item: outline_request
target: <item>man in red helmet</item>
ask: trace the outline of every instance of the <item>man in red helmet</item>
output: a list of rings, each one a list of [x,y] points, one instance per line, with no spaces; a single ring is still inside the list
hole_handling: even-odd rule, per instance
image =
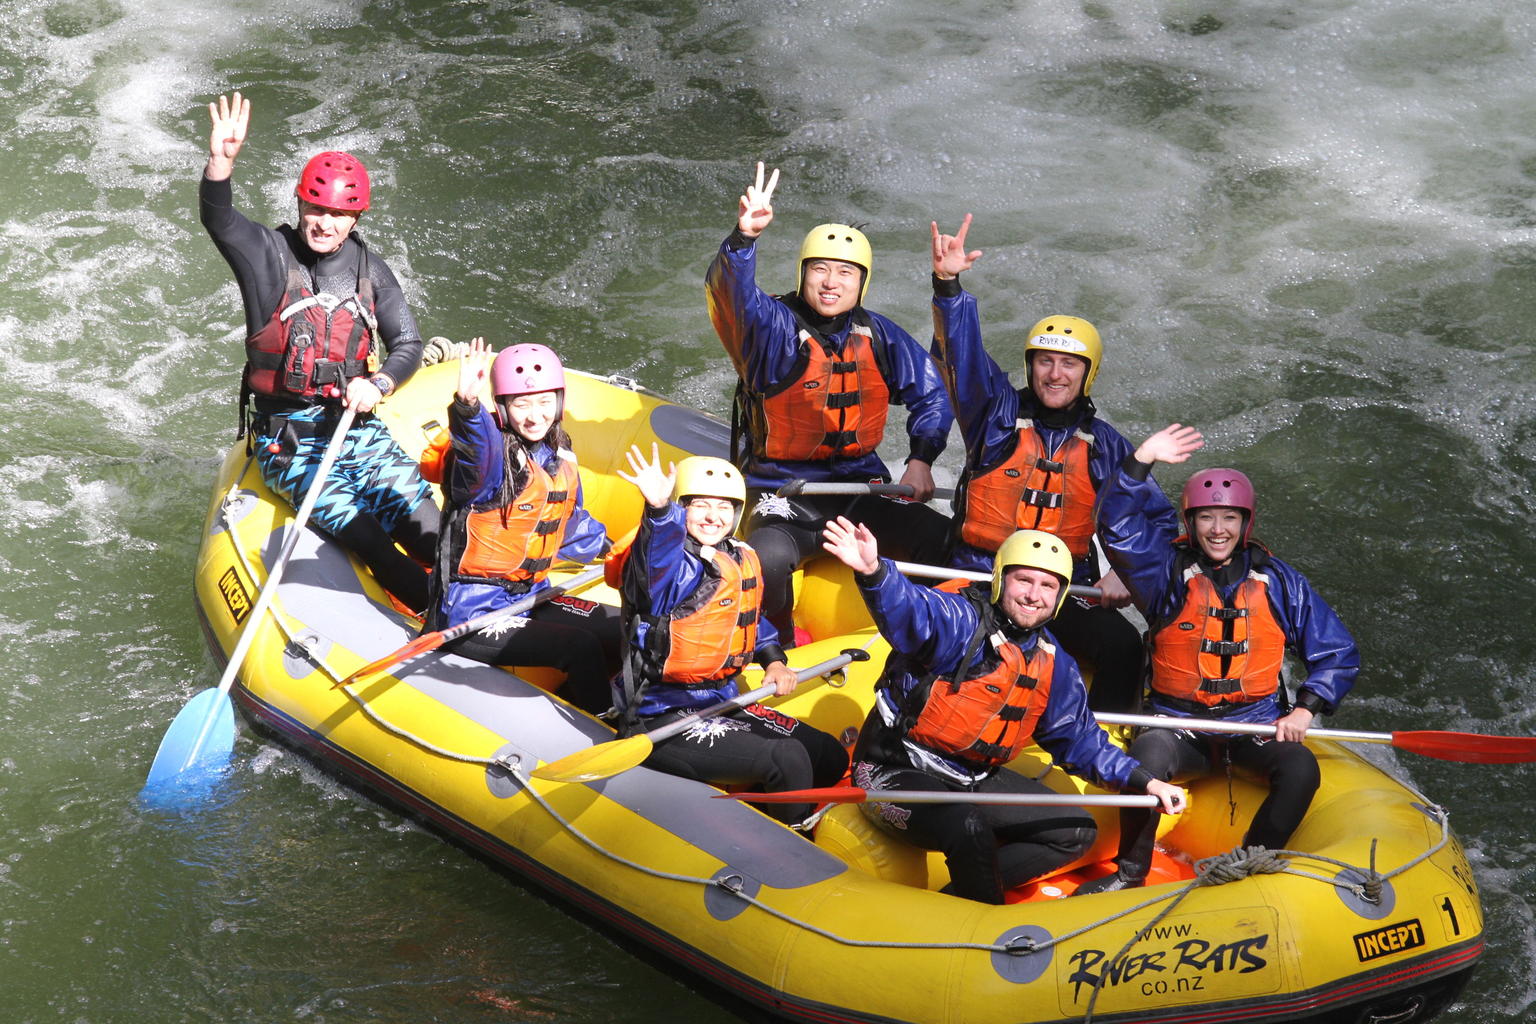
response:
[[[296,507],[303,501],[344,406],[358,414],[312,513],[312,521],[361,558],[384,587],[408,608],[427,607],[427,575],[419,563],[396,549],[396,541],[421,562],[430,563],[436,547],[438,511],[416,466],[371,412],[377,403],[410,377],[421,363],[422,341],[397,280],[385,262],[369,250],[354,230],[370,201],[369,178],[360,160],[336,150],[319,154],[306,163],[296,187],[298,224],[269,228],[248,219],[232,207],[231,175],[249,127],[250,103],[237,92],[208,105],[211,122],[209,157],[200,186],[200,219],[236,276],[246,317],[246,359],[241,392],[241,431],[249,429],[264,482]]]

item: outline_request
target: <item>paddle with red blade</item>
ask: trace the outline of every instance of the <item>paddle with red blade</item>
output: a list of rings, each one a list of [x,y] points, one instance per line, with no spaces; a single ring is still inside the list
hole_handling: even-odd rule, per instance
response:
[[[1346,742],[1389,744],[1398,749],[1446,761],[1491,764],[1536,762],[1536,736],[1502,736],[1462,732],[1429,730],[1385,732],[1371,732],[1315,728],[1308,730],[1307,736]],[[1274,724],[1226,722],[1206,719],[1102,713],[1095,716],[1101,724],[1134,726],[1204,732],[1274,736],[1276,729]]]
[[[994,793],[865,789],[849,786],[836,786],[764,793],[754,792],[723,793],[715,795],[714,799],[731,799],[755,803],[853,803],[876,802],[909,803],[966,803],[999,805],[1153,807],[1159,806],[1160,800],[1154,795]]]
[[[599,565],[590,568],[562,583],[526,596],[505,607],[489,611],[451,628],[422,635],[386,656],[369,663],[333,685],[333,689],[372,675],[437,649],[447,643],[473,632],[528,611],[536,605],[595,582],[602,577],[603,567]]]

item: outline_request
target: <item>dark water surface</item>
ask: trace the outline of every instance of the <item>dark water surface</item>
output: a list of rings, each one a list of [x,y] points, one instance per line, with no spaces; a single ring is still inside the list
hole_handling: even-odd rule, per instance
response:
[[[1536,542],[1530,534],[1536,426],[1533,37],[1530,6],[1490,0],[1309,0],[1299,3],[1102,2],[594,3],[109,0],[12,0],[0,16],[0,643],[0,1019],[22,1022],[212,1021],[394,1022],[732,1020],[735,1015],[459,851],[339,787],[296,758],[245,733],[218,798],[190,817],[142,808],[134,798],[161,735],[184,701],[217,678],[196,623],[189,581],[209,480],[232,435],[241,316],[228,272],[195,220],[195,184],[206,149],[206,101],[236,87],[255,101],[253,134],[237,170],[237,202],[262,220],[287,218],[296,168],[313,150],[345,147],[368,161],[377,196],[364,230],[404,279],[426,334],[552,342],[573,366],[631,375],[653,389],[723,413],[731,380],[703,311],[701,277],[756,158],[784,168],[776,224],[762,244],[765,285],[786,289],[800,234],[827,218],[867,222],[877,253],[870,304],[927,336],[927,221],[977,215],[971,242],[988,253],[972,275],[994,354],[1016,361],[1023,330],[1042,314],[1070,309],[1098,322],[1109,351],[1095,391],[1104,414],[1135,439],[1173,419],[1201,426],[1211,445],[1194,465],[1239,464],[1259,485],[1262,534],[1310,575],[1358,635],[1368,668],[1337,726],[1535,733]],[[1470,767],[1403,756],[1394,769],[1449,808],[1483,886],[1490,947],[1451,1022],[1524,1022],[1536,1006],[1531,766]]]

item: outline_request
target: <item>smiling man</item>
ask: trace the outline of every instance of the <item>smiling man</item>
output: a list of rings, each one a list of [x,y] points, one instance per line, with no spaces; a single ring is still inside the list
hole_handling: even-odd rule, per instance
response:
[[[924,504],[934,492],[931,464],[944,449],[953,419],[939,374],[919,344],[890,319],[865,308],[873,256],[865,234],[847,224],[825,223],[809,231],[799,252],[797,290],[785,296],[770,296],[756,284],[756,243],[774,218],[771,202],[779,171],[766,182],[759,162],[755,181],[739,199],[737,227],[722,245],[706,276],[707,297],[713,326],[740,376],[731,457],[744,474],[755,503],[746,530],[764,565],[765,610],[787,643],[792,643],[791,576],[797,566],[820,553],[821,531],[829,517],[845,513],[867,524],[898,558],[930,563],[939,560],[947,544],[948,518]],[[891,480],[878,451],[891,405],[907,406],[908,455],[901,483],[911,486],[914,502],[877,496],[773,498],[770,493],[792,480],[860,484]]]
[[[1155,777],[1109,741],[1088,710],[1084,686],[1072,656],[1059,648],[1045,627],[1064,602],[1073,561],[1064,544],[1048,532],[1016,531],[997,550],[990,582],[927,589],[911,583],[880,557],[876,541],[867,529],[839,517],[825,528],[825,548],[851,568],[874,620],[891,647],[875,705],[863,724],[853,755],[852,784],[861,788],[912,791],[946,789],[956,792],[956,803],[865,803],[860,807],[876,824],[922,848],[944,852],[951,879],[946,893],[1000,905],[1008,890],[1074,861],[1093,843],[1096,823],[1084,808],[966,804],[966,793],[1050,794],[1048,786],[1003,767],[1032,742],[1042,746],[1060,766],[1099,785],[1157,796],[1164,811],[1175,814],[1184,806],[1183,790]]]
[[[422,341],[397,280],[384,261],[368,250],[355,228],[372,200],[365,166],[349,153],[321,152],[306,163],[295,187],[298,225],[269,228],[249,220],[233,207],[231,182],[235,160],[247,139],[251,104],[237,92],[210,104],[209,156],[200,185],[200,219],[235,274],[243,302],[247,334],[240,404],[241,431],[249,430],[264,482],[296,507],[303,501],[345,406],[358,413],[314,510],[312,521],[360,557],[386,589],[411,610],[426,609],[428,576],[419,563],[396,548],[397,540],[415,558],[429,564],[435,551],[438,511],[416,466],[371,412],[378,402],[409,378],[421,363]]]
[[[984,348],[976,298],[960,287],[959,274],[970,269],[983,254],[964,250],[971,218],[968,214],[955,236],[941,234],[936,223],[931,226],[935,332],[931,351],[941,370],[965,440],[967,460],[956,499],[950,564],[968,570],[985,570],[1001,542],[1017,529],[1043,529],[1059,536],[1074,558],[1074,582],[1097,586],[1104,594],[1097,605],[1076,597],[1066,602],[1051,628],[1066,649],[1093,674],[1089,703],[1098,711],[1134,711],[1139,704],[1142,685],[1142,643],[1135,626],[1117,610],[1129,603],[1129,594],[1115,572],[1101,572],[1096,546],[1096,494],[1132,450],[1125,438],[1098,415],[1090,393],[1103,360],[1103,344],[1095,325],[1076,316],[1056,315],[1043,318],[1026,334],[1023,349],[1026,385],[1018,389]],[[1166,525],[1174,522],[1173,508],[1166,502],[1148,511]]]

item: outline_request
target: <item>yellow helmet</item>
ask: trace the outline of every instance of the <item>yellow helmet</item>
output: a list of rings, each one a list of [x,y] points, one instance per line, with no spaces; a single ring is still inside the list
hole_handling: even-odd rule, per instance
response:
[[[872,249],[866,236],[858,229],[845,224],[827,223],[813,228],[806,236],[802,245],[798,264],[799,280],[803,282],[805,262],[817,259],[829,259],[854,264],[863,270],[859,302],[862,306],[868,290],[872,264]]]
[[[678,463],[674,497],[679,501],[689,497],[711,497],[729,500],[737,503],[738,509],[745,504],[746,492],[743,478],[739,470],[729,462],[721,458],[705,456],[690,456]]]
[[[1038,530],[1020,530],[1007,537],[995,555],[990,599],[995,604],[1001,596],[1003,577],[1008,568],[1020,566],[1044,571],[1060,577],[1062,584],[1053,616],[1057,614],[1068,596],[1074,563],[1066,544],[1050,533]]]
[[[1050,351],[1069,354],[1083,359],[1089,364],[1083,382],[1083,396],[1089,396],[1102,359],[1102,342],[1097,329],[1088,321],[1079,317],[1056,315],[1039,320],[1031,329],[1025,345],[1025,360],[1027,365],[1033,351]]]

